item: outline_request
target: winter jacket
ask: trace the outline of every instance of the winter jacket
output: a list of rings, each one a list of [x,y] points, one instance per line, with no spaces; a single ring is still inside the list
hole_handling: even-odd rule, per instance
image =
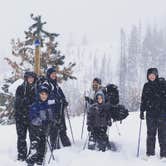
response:
[[[98,127],[107,127],[110,116],[110,112],[112,107],[111,106],[110,104],[105,104],[99,105],[98,103],[94,103],[96,104],[91,105],[88,111],[87,118],[87,124],[88,126],[93,128]]]
[[[63,110],[63,105],[65,105],[67,103],[66,98],[62,90],[59,86],[55,80],[47,79],[48,80],[44,82],[43,85],[44,86],[46,86],[49,90],[49,96],[48,103],[50,106],[50,107],[54,113],[56,117],[57,116],[60,116],[60,112],[62,108]]]
[[[35,90],[35,85],[30,85],[25,81],[24,83],[17,88],[15,96],[14,109],[15,107],[15,116],[18,117],[16,116],[21,116],[28,117],[29,113],[29,108],[35,100],[36,99]]]
[[[39,100],[39,101],[36,102],[31,106],[30,111],[30,120],[31,124],[35,126],[39,126],[46,125],[53,120],[52,113],[52,112],[47,102],[48,101],[43,102]]]
[[[149,74],[153,72],[154,75],[155,73],[157,77],[155,81],[149,81],[144,85],[142,94],[141,103],[140,111],[143,112],[145,112],[146,110],[147,117],[156,118],[166,118],[166,81],[162,78],[158,78],[158,73],[153,68],[149,70],[148,71],[147,78]]]

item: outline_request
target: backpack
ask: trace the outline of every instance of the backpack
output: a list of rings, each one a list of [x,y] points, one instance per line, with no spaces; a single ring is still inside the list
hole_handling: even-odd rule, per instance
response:
[[[119,104],[119,91],[117,86],[113,84],[108,84],[105,89],[106,97],[106,102],[111,103],[109,104],[115,105]]]
[[[124,105],[119,105],[121,104],[118,105],[113,108],[113,112],[111,116],[114,121],[121,121],[125,119],[129,114],[127,109],[126,109]]]

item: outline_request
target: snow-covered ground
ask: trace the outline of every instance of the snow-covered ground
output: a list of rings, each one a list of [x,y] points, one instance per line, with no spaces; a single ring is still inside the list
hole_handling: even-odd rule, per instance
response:
[[[145,153],[146,129],[145,120],[143,123],[141,143],[141,154],[140,159],[136,157],[137,142],[138,138],[139,122],[138,113],[130,113],[130,116],[125,120],[124,120],[122,124],[117,123],[120,133],[121,131],[121,136],[118,135],[117,129],[115,124],[110,128],[109,132],[110,140],[115,141],[119,148],[119,151],[117,152],[108,151],[103,153],[104,152],[99,152],[87,150],[83,150],[83,145],[86,139],[87,133],[84,134],[84,137],[81,141],[80,134],[81,136],[81,131],[82,117],[77,117],[72,119],[72,124],[74,132],[76,143],[72,147],[68,148],[64,148],[60,150],[53,152],[56,157],[56,161],[52,161],[51,166],[80,166],[84,165],[89,166],[111,166],[109,165],[116,166],[134,166],[132,165],[139,166],[164,166],[166,163],[160,161],[158,152],[156,157],[145,162],[142,158],[144,157]],[[11,126],[0,126],[0,134],[1,132],[0,141],[0,166],[22,166],[27,165],[24,163],[20,163],[15,160],[17,155],[16,150],[16,135],[15,126],[13,125]],[[158,144],[157,145],[157,151],[159,151]],[[49,151],[47,154],[47,160],[49,155]],[[68,130],[69,136],[71,131]]]

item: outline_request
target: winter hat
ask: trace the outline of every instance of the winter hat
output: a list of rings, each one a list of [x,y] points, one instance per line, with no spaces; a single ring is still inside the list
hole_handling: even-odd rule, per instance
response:
[[[154,74],[156,77],[157,79],[158,77],[158,69],[156,68],[149,68],[147,72],[147,78],[149,81],[148,77],[150,74]]]
[[[103,103],[105,103],[105,96],[103,92],[102,91],[98,91],[96,94],[95,98],[97,102],[99,96],[101,96],[103,100]]]
[[[28,77],[33,77],[36,81],[37,77],[36,73],[35,73],[31,71],[26,71],[28,72],[25,72],[24,76],[24,80],[27,80]]]
[[[47,78],[50,78],[50,76],[53,72],[57,72],[56,68],[54,67],[52,67],[48,69],[47,72]]]
[[[100,84],[101,86],[102,82],[100,78],[95,78],[94,77],[93,82],[95,81],[99,84]]]
[[[43,92],[47,93],[48,95],[49,93],[49,92],[48,88],[44,86],[40,86],[39,88],[39,92],[38,90],[39,94]]]

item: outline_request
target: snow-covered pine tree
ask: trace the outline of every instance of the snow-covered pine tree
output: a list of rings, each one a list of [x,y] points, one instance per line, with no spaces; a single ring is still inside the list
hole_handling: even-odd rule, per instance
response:
[[[35,41],[39,41],[41,46],[40,50],[41,68],[41,75],[45,75],[47,68],[53,66],[57,68],[58,70],[58,78],[59,82],[66,81],[69,79],[75,79],[77,78],[73,76],[73,68],[76,64],[71,62],[67,65],[65,65],[65,57],[58,48],[58,43],[56,39],[60,35],[56,33],[51,33],[44,30],[43,26],[47,23],[42,21],[41,16],[34,16],[32,13],[31,16],[33,23],[29,28],[28,31],[25,31],[25,40],[21,41],[20,39],[14,40],[16,39],[12,39],[11,46],[12,44],[12,57],[6,57],[5,59],[11,67],[12,69],[11,73],[12,73],[10,78],[5,79],[5,82],[2,88],[4,92],[1,95],[5,97],[5,102],[6,109],[3,111],[8,113],[2,113],[1,111],[0,117],[1,119],[5,116],[9,117],[9,120],[13,118],[13,111],[14,113],[13,106],[14,94],[9,93],[9,89],[10,85],[20,78],[23,78],[23,75],[25,71],[34,70],[34,65],[35,45],[34,47]],[[0,105],[2,105],[1,102]]]
[[[119,83],[120,97],[120,101],[124,104],[126,104],[126,82],[127,66],[127,47],[126,34],[124,30],[122,29],[121,28],[120,37],[121,35],[120,41],[121,39],[121,46],[120,55],[119,76]]]
[[[134,25],[131,30],[130,37],[129,35],[128,52],[127,68],[127,72],[126,81],[127,91],[128,107],[130,111],[137,111],[139,107],[139,95],[138,76],[139,76],[138,73],[139,55],[140,57],[139,50],[139,37],[138,30],[137,26]],[[136,106],[138,107],[135,107]]]

